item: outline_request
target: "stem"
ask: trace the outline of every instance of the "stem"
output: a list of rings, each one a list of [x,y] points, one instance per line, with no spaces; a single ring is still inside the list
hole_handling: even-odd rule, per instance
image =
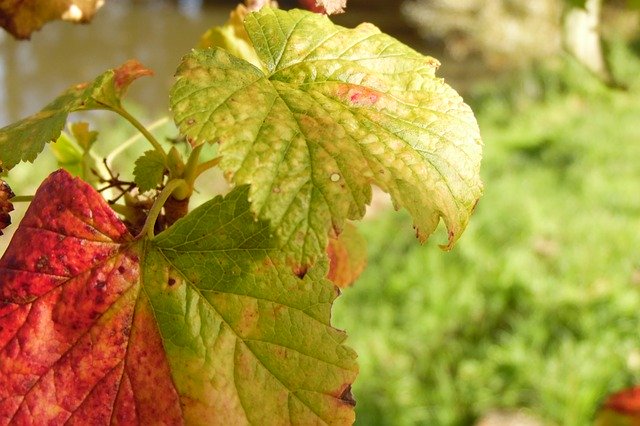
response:
[[[10,202],[30,202],[33,200],[34,196],[35,195],[27,195],[23,196],[15,196],[9,199]]]
[[[136,129],[140,131],[151,144],[157,152],[159,152],[163,157],[166,161],[167,155],[166,153],[160,144],[150,132],[147,128],[143,126],[140,122],[123,108],[117,108],[112,110],[119,114],[133,125]]]
[[[120,145],[108,154],[106,158],[108,164],[111,165],[113,159],[119,155],[135,143],[142,135],[141,133],[137,133],[125,141]],[[169,119],[169,117],[163,117],[150,124],[147,128],[148,131],[152,131],[157,128],[165,124]]]
[[[175,190],[187,184],[184,179],[177,179],[169,181],[156,200],[150,210],[144,225],[139,235],[142,235],[146,233],[147,237],[151,240],[155,237],[154,230],[157,219],[160,214],[163,207],[167,200]]]
[[[185,170],[184,175],[186,180],[192,183],[195,178],[196,173],[197,169],[197,165],[199,160],[200,154],[204,145],[205,144],[200,144],[193,149],[189,157],[185,166]]]
[[[197,177],[203,173],[207,170],[216,166],[220,163],[222,157],[218,156],[220,157],[217,157],[202,163],[197,166],[195,176]]]

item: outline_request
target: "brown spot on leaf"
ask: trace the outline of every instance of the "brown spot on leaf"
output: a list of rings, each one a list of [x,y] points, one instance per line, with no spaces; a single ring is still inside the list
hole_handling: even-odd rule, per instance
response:
[[[169,278],[167,282],[167,285],[171,287],[172,286],[176,284],[176,280],[173,278]]]
[[[356,407],[356,402],[351,391],[351,384],[348,384],[339,397],[339,398],[343,403],[352,407]]]
[[[308,271],[308,266],[306,265],[302,265],[295,267],[293,270],[294,274],[300,279],[303,279],[306,275]]]

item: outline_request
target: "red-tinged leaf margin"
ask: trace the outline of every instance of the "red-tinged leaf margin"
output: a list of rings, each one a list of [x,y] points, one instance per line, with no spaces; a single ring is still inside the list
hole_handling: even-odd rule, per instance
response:
[[[63,171],[57,171],[43,182],[0,263],[0,424],[24,424],[33,422],[79,424],[135,423],[148,424],[162,419],[169,424],[182,423],[181,409],[149,303],[140,290],[140,274],[138,253],[131,248],[132,239],[124,225],[99,195],[87,184]]]
[[[351,223],[346,223],[344,228],[340,235],[330,237],[327,249],[327,254],[330,261],[330,266],[327,278],[339,287],[344,288],[351,286],[357,279],[365,269],[367,262],[366,241],[362,235],[358,233],[357,228]]]

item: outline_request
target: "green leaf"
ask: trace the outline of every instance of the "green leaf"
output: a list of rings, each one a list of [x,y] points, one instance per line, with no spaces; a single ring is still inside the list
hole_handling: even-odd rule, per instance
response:
[[[343,345],[346,334],[330,326],[330,309],[338,291],[326,278],[326,262],[320,262],[301,279],[292,274],[273,242],[267,222],[256,220],[247,200],[248,188],[244,186],[204,204],[153,240],[133,239],[122,222],[92,187],[60,170],[43,182],[0,263],[0,418],[8,424],[202,424],[352,424],[354,416],[350,387],[357,373],[354,351]]]
[[[151,71],[143,67],[136,61],[128,61],[119,68],[105,72],[98,77],[90,84],[86,83],[77,85],[70,88],[39,112],[22,120],[0,129],[0,159],[8,170],[21,161],[28,161],[33,162],[39,153],[43,150],[45,143],[55,141],[59,136],[70,113],[75,111],[97,109],[117,109],[121,108],[120,100],[133,80],[144,75],[149,75]]]
[[[80,147],[85,151],[90,150],[92,146],[95,142],[97,140],[98,132],[89,130],[89,123],[85,122],[75,122],[70,125],[71,132]]]
[[[331,423],[350,424],[354,419],[348,391],[357,371],[354,352],[342,345],[346,334],[330,327],[330,307],[338,292],[326,279],[326,261],[311,269],[302,280],[292,275],[281,254],[274,246],[268,225],[261,221],[256,222],[247,201],[248,187],[242,187],[233,191],[225,198],[218,197],[199,208],[155,239],[145,261],[143,280],[149,282],[147,293],[154,308],[178,391],[187,404],[186,423],[212,424],[226,418],[254,424],[296,423],[301,424]],[[221,396],[206,399],[217,392]]]
[[[372,182],[390,193],[396,206],[406,208],[412,215],[421,242],[433,232],[442,217],[449,231],[448,249],[459,238],[482,191],[479,171],[482,144],[474,115],[458,94],[434,74],[439,62],[416,52],[367,23],[350,30],[333,24],[327,17],[299,10],[283,11],[266,8],[248,16],[245,22],[247,31],[267,73],[220,49],[196,50],[185,57],[177,72],[177,80],[171,92],[171,102],[175,120],[181,131],[196,143],[207,141],[220,143],[221,165],[228,178],[239,184],[250,183],[253,210],[271,221],[286,249],[298,263],[307,264],[326,249],[328,230],[332,227],[339,232],[346,219],[361,219],[370,200]]]
[[[166,168],[164,158],[158,151],[152,150],[145,152],[143,156],[137,159],[135,163],[134,174],[135,182],[141,192],[144,192],[155,188],[162,183],[165,169]]]
[[[73,175],[80,176],[82,172],[83,151],[78,144],[71,139],[65,132],[62,132],[55,142],[50,145],[51,150],[56,158],[59,167],[62,167]]]

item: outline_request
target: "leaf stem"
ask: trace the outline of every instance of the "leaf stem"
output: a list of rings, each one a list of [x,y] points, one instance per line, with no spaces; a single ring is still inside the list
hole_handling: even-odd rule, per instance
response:
[[[223,157],[219,156],[212,159],[202,163],[198,165],[196,171],[195,176],[197,177],[203,173],[207,170],[216,166],[219,164],[222,158]]]
[[[106,158],[108,165],[111,165],[113,159],[119,155],[135,143],[139,139],[143,136],[141,133],[137,133],[129,138],[108,154]],[[169,117],[162,117],[149,125],[147,128],[148,131],[152,131],[157,128],[165,124],[169,119]]]
[[[15,196],[9,199],[10,202],[30,202],[33,200],[34,196],[35,195],[27,195],[23,196]]]
[[[123,108],[114,108],[113,111],[117,113],[127,120],[149,141],[156,151],[158,151],[166,161],[167,155],[164,149],[156,139],[144,125],[143,125],[134,117],[127,111]]]
[[[187,184],[184,179],[175,179],[169,181],[165,187],[158,196],[150,210],[144,225],[140,232],[140,236],[146,233],[149,240],[153,239],[155,235],[154,230],[157,219],[160,214],[163,207],[167,200],[175,190]]]

